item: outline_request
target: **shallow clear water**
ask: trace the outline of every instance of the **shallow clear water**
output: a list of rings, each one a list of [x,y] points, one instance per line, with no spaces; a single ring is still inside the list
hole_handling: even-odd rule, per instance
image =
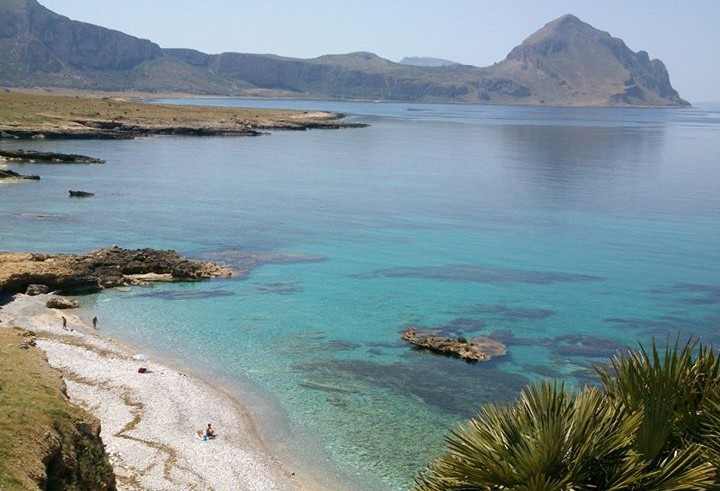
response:
[[[188,256],[256,266],[246,278],[113,291],[82,298],[87,316],[98,315],[103,330],[237,387],[253,386],[272,412],[258,417],[274,445],[356,481],[358,489],[406,489],[418,467],[441,451],[447,428],[472,415],[482,403],[511,399],[525,383],[552,376],[576,385],[594,381],[591,364],[603,362],[620,347],[683,333],[718,343],[720,318],[720,113],[695,109],[671,110],[510,107],[204,99],[197,103],[334,110],[351,115],[348,120],[371,123],[370,128],[332,131],[280,132],[257,138],[204,138],[160,137],[127,141],[4,142],[0,146],[89,154],[107,159],[106,165],[11,165],[17,172],[42,174],[42,181],[0,186],[0,245],[3,250],[79,252],[106,246],[173,248]],[[488,335],[507,344],[508,355],[490,363],[472,365],[411,350],[398,337],[409,324],[467,336]],[[67,198],[68,189],[92,190],[97,196],[81,200]],[[237,251],[255,253],[250,260]]]

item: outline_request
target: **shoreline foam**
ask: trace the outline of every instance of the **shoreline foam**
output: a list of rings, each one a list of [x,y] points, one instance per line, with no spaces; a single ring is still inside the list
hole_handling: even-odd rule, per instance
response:
[[[4,327],[16,325],[38,333],[38,344],[46,353],[50,364],[63,372],[71,401],[88,409],[102,421],[101,434],[117,477],[119,490],[208,489],[218,490],[276,490],[283,491],[333,489],[311,472],[294,472],[269,451],[257,429],[249,410],[229,393],[195,376],[179,371],[160,361],[140,362],[132,358],[136,351],[126,344],[102,336],[71,312],[45,308],[46,295],[34,296],[18,295],[0,310],[0,318]],[[209,423],[213,424],[220,436],[212,441],[199,440],[194,432]],[[69,331],[63,330],[61,316],[67,317]],[[147,367],[149,373],[137,373],[140,366]]]

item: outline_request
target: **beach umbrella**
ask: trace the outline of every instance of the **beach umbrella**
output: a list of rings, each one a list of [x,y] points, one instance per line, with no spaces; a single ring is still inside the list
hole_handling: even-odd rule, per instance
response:
[[[148,361],[149,357],[146,355],[141,353],[133,356],[132,358],[139,361]]]

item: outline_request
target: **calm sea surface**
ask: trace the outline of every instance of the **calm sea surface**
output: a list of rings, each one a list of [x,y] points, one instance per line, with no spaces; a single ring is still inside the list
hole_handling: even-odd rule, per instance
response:
[[[303,457],[311,465],[342,476],[360,489],[407,489],[418,467],[443,450],[446,430],[469,416],[484,402],[511,400],[525,384],[550,376],[577,385],[595,381],[591,365],[603,362],[620,347],[681,334],[720,344],[720,113],[698,109],[667,110],[509,107],[204,99],[195,103],[241,106],[325,109],[349,114],[348,121],[370,123],[365,129],[273,133],[262,137],[158,137],[128,141],[0,141],[0,146],[86,154],[108,159],[105,165],[10,165],[17,172],[42,175],[42,181],[0,186],[0,250],[80,252],[107,246],[172,248],[189,257],[215,259],[239,267],[254,267],[246,278],[115,290],[81,298],[86,316],[98,315],[104,332],[141,346],[245,394],[275,451]],[[469,337],[483,334],[506,343],[509,355],[488,363],[472,365],[408,349],[398,332],[411,325]],[[93,199],[68,199],[69,188],[95,192]]]

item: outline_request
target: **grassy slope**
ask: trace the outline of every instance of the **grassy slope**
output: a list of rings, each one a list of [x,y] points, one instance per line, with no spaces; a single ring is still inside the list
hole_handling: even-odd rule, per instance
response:
[[[77,431],[77,423],[88,421],[88,415],[81,408],[71,405],[63,392],[63,384],[60,374],[48,365],[43,352],[37,348],[21,349],[19,345],[32,339],[31,333],[15,328],[0,328],[0,490],[38,490],[38,482],[44,479],[46,468],[43,458],[57,453],[60,447],[66,462],[71,461],[75,464],[76,476],[62,483],[62,489],[104,489],[99,482],[104,481],[110,471],[101,443]]]

